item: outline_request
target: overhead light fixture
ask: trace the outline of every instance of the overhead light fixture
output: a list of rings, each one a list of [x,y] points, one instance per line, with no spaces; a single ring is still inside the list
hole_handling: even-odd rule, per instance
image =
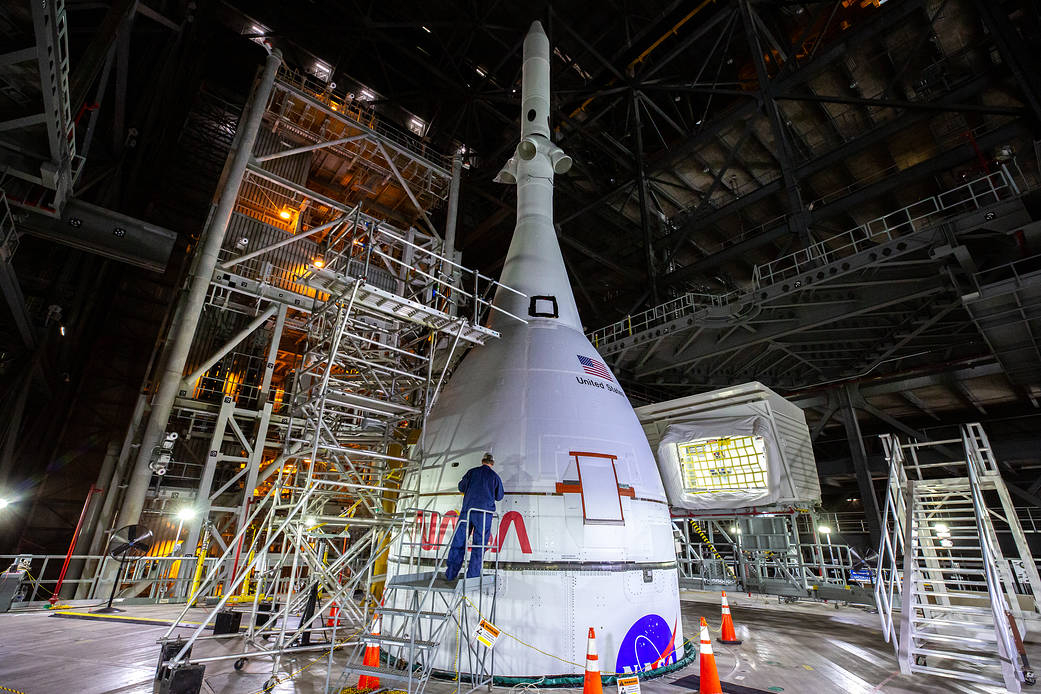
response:
[[[304,519],[304,524],[308,527],[312,527],[317,525],[317,519],[313,516],[306,516]]]
[[[321,257],[315,257],[312,262],[313,266],[318,269],[322,269],[325,265],[325,260]]]
[[[279,213],[279,217],[285,220],[289,220],[292,216],[292,212],[287,208],[283,208]]]
[[[432,33],[430,29],[428,27],[424,26],[422,26],[423,31],[429,34]]]
[[[942,547],[948,548],[953,547],[953,541],[949,539],[943,539],[940,543]]]
[[[818,527],[818,532],[828,535],[832,532],[830,527],[822,525]]]
[[[479,76],[484,77],[487,75],[486,71],[482,68],[480,66],[476,66],[475,69],[476,72]]]
[[[66,332],[65,326],[63,325],[59,325],[60,333],[63,336],[65,336]]]
[[[177,511],[177,518],[182,521],[193,520],[196,516],[196,512],[194,508],[190,507],[183,507]]]
[[[10,505],[10,501],[6,499],[2,498],[0,498],[0,509],[3,509]]]

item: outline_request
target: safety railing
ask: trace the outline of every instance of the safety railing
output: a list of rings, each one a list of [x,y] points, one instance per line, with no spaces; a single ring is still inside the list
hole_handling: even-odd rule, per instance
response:
[[[1006,596],[996,562],[1002,559],[989,523],[985,520],[990,512],[984,498],[981,478],[988,475],[1000,475],[991,457],[978,455],[977,441],[969,439],[969,431],[963,429],[963,436],[972,501],[975,511],[977,529],[987,590],[997,638],[997,652],[1007,686],[1012,681],[1018,683],[1024,680],[1023,663],[1019,656],[1018,637],[1011,622],[1010,610],[1019,608],[1010,606],[1006,601]]]
[[[190,556],[146,556],[121,564],[116,577],[118,584],[116,594],[119,599],[141,603],[168,602],[183,602],[188,592],[198,558]],[[50,600],[58,584],[60,570],[67,555],[9,555],[0,555],[0,569],[7,567],[17,559],[26,559],[31,563],[26,581],[16,594],[12,607],[36,607]],[[112,586],[108,576],[110,565],[119,561],[107,555],[71,555],[70,566],[82,567],[83,573],[74,578],[67,576],[62,579],[61,602],[76,599],[92,601],[106,599]],[[216,559],[206,558],[203,566],[210,566]],[[133,594],[120,595],[128,591]]]
[[[451,167],[451,159],[431,148],[414,133],[379,115],[365,100],[344,92],[331,89],[329,85],[303,73],[296,72],[283,65],[279,70],[277,81],[303,92],[310,98],[327,106],[332,110],[359,126],[375,133],[414,154],[442,168],[445,175]]]
[[[1022,258],[1000,266],[983,270],[975,274],[972,278],[978,292],[989,286],[1011,280],[1013,285],[1017,288],[1022,287],[1028,279],[1035,279],[1041,272],[1041,254],[1036,254],[1025,258]]]
[[[813,516],[806,514],[801,514],[796,517],[797,526],[800,533],[805,535],[812,534],[818,530],[813,523],[829,527],[835,535],[841,535],[846,533],[853,534],[865,534],[870,532],[866,518],[862,513],[848,512],[817,512],[815,521]]]
[[[875,599],[881,622],[884,640],[893,645],[894,651],[899,656],[899,630],[894,622],[894,610],[899,607],[902,577],[900,569],[903,565],[904,549],[904,527],[907,517],[905,494],[907,479],[902,451],[899,441],[891,435],[882,435],[881,439],[889,467],[889,474],[882,521],[875,588]]]
[[[753,288],[758,289],[801,274],[809,270],[867,250],[901,236],[932,226],[943,219],[991,204],[1019,194],[1019,188],[1006,167],[933,196],[922,199],[904,207],[871,220],[839,234],[834,235],[763,265],[757,265],[753,272]]]
[[[934,226],[945,219],[1019,195],[1022,189],[1008,168],[1004,166],[999,170],[881,216],[765,264],[755,266],[752,275],[752,287],[718,294],[689,293],[586,334],[597,348],[658,328],[678,319],[694,316],[710,308],[737,305],[762,288],[801,274],[807,271],[868,250],[901,236]],[[766,229],[785,222],[784,216],[742,233],[742,238],[754,236]],[[726,245],[737,243],[742,239],[731,239]]]
[[[588,334],[588,338],[595,347],[643,332],[693,314],[706,308],[724,306],[738,296],[740,292],[736,291],[722,294],[689,293],[635,315],[628,317]]]
[[[248,278],[264,286],[279,288],[324,302],[328,295],[316,289],[311,282],[317,275],[331,273],[350,278],[364,278],[366,283],[409,300],[453,315],[466,316],[475,324],[480,324],[494,312],[521,321],[526,320],[492,304],[492,300],[499,289],[522,296],[526,296],[476,269],[468,268],[441,254],[438,240],[419,232],[411,233],[397,229],[354,208],[326,225],[325,235],[295,238],[291,234],[249,252],[227,247],[238,239],[230,239],[219,255],[218,277],[223,270]],[[209,301],[214,304],[224,306],[230,301],[229,289],[219,285]]]

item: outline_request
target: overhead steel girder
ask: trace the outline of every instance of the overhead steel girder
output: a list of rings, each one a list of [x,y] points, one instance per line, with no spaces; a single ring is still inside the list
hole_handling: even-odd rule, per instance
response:
[[[947,286],[938,276],[924,279],[910,286],[881,282],[867,287],[857,296],[845,302],[813,307],[802,313],[797,312],[790,321],[763,324],[753,332],[739,334],[725,345],[718,344],[714,339],[716,335],[707,335],[689,347],[684,357],[676,360],[675,355],[663,355],[647,368],[635,372],[638,379],[647,378],[660,373],[682,369],[704,359],[712,358],[751,346],[808,330],[820,326],[865,314],[912,300],[937,295],[949,290]],[[749,325],[753,325],[755,320],[748,320]]]
[[[837,95],[799,94],[784,93],[774,95],[775,100],[797,101],[869,106],[871,107],[930,111],[937,112],[967,112],[998,115],[1022,116],[1028,113],[1026,109],[1019,107],[1005,107],[993,105],[961,103],[953,103],[883,99],[860,98]]]
[[[774,90],[786,91],[810,81],[836,60],[846,56],[850,48],[870,39],[878,34],[898,26],[909,15],[921,8],[923,4],[921,0],[905,0],[904,2],[887,4],[880,12],[846,34],[842,39],[827,47],[815,58],[804,66],[773,81]],[[652,174],[672,168],[677,162],[702,145],[713,140],[721,131],[729,127],[737,120],[742,120],[754,115],[759,109],[759,101],[749,100],[713,119],[686,141],[676,147],[649,169],[648,173]]]
[[[861,396],[867,398],[895,394],[928,387],[943,386],[950,386],[953,382],[971,380],[977,378],[999,375],[1003,373],[1001,365],[995,360],[975,365],[923,375],[897,377],[878,383],[862,385],[860,389]],[[827,395],[822,393],[801,395],[797,393],[789,398],[793,403],[802,408],[827,406],[829,402]]]
[[[994,0],[974,0],[974,4],[991,35],[1004,61],[1022,87],[1027,102],[1036,120],[1041,122],[1041,75],[1038,71],[1036,61],[1036,46],[1031,46],[1016,35],[1007,13],[1002,7],[1001,3]],[[1035,3],[1026,3],[1024,21],[1038,21],[1036,15],[1037,9]],[[1033,11],[1031,15],[1031,4]]]
[[[64,4],[53,0],[35,0],[30,3],[33,28],[34,49],[41,110],[36,113],[19,112],[0,115],[3,144],[0,148],[0,176],[5,175],[11,179],[5,185],[12,204],[25,199],[51,215],[60,212],[72,187],[75,174],[76,145],[72,112],[69,99],[69,71],[68,28]],[[17,51],[4,57],[6,63],[22,62],[25,52]],[[44,188],[46,194],[41,193],[38,186]]]
[[[814,60],[790,73],[776,79],[772,84],[772,88],[779,91],[790,90],[810,81],[834,61],[845,56],[850,48],[896,26],[923,4],[921,0],[906,0],[900,3],[890,3],[879,13],[849,32],[839,41],[823,50]],[[648,168],[644,175],[651,176],[671,169],[682,159],[702,145],[712,141],[724,130],[739,120],[745,120],[755,115],[759,109],[760,99],[749,99],[741,104],[719,115]],[[731,214],[742,207],[781,189],[781,185],[778,181],[739,199],[740,206],[721,208],[729,210],[722,216]],[[635,178],[615,188],[602,199],[631,188],[636,182]],[[700,226],[713,222],[700,219],[687,222]],[[672,240],[680,230],[661,241],[668,243]],[[797,180],[802,174],[796,171],[794,176]],[[708,215],[715,218],[719,210]],[[594,206],[589,204],[580,213]]]
[[[33,235],[155,272],[164,272],[177,237],[176,233],[162,227],[78,200],[74,199],[68,201],[60,219],[40,214],[30,214],[21,226],[22,230]]]
[[[23,295],[13,266],[6,260],[0,258],[0,289],[22,341],[26,348],[31,349],[36,346],[36,337],[27,312]]]
[[[950,168],[976,155],[971,144],[966,143],[879,181],[834,202],[819,207],[808,213],[811,224],[836,216],[865,201],[906,184],[907,182],[924,178],[938,171]],[[674,271],[664,277],[663,281],[666,285],[685,281],[721,264],[787,235],[789,231],[787,224],[779,224],[751,238]],[[1024,130],[1024,124],[1013,122],[981,137],[976,142],[976,146],[984,149],[1000,144]],[[831,154],[797,169],[798,175],[804,177],[823,167],[820,162],[834,158],[841,158],[861,149],[844,147]],[[780,190],[780,183],[774,182],[755,191],[732,204],[740,203],[746,198],[760,199]],[[722,214],[728,207],[720,209],[700,220],[698,224],[709,224],[732,213]],[[893,122],[894,131],[906,128],[907,122],[902,120],[899,127]],[[849,144],[861,142],[856,139]]]
[[[795,178],[804,179],[826,169],[848,157],[875,145],[918,122],[930,118],[932,113],[928,111],[917,111],[892,120],[828,152],[795,166]],[[667,284],[683,281],[692,274],[701,274],[720,264],[741,256],[789,234],[788,224],[781,224],[709,256],[693,262],[666,276],[663,281]],[[665,237],[662,242],[668,242],[671,237],[683,233],[685,229],[702,228],[716,224],[743,209],[781,191],[783,182],[778,178],[737,199],[704,215],[690,219],[683,227]],[[962,100],[978,94],[991,83],[991,74],[984,74],[976,77],[936,101],[940,105]],[[811,212],[810,219],[812,224],[814,216]]]

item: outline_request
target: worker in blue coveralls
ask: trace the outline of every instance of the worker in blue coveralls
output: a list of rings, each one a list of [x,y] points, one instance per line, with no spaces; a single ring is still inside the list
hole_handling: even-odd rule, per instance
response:
[[[463,502],[458,521],[447,558],[445,578],[450,581],[455,580],[463,563],[467,537],[473,537],[473,544],[466,574],[466,578],[473,578],[481,575],[484,546],[489,541],[496,501],[504,499],[504,490],[501,478],[493,469],[494,461],[492,453],[484,453],[482,465],[469,469],[459,483],[458,488],[463,494]]]

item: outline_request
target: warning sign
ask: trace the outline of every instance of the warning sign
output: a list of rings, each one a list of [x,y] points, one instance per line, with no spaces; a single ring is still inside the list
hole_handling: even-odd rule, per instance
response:
[[[474,635],[475,640],[479,642],[488,648],[492,648],[495,644],[500,635],[500,630],[489,622],[482,619],[479,624]]]
[[[640,684],[639,680],[636,676],[624,677],[619,676],[617,679],[618,693],[621,694],[640,694]]]

